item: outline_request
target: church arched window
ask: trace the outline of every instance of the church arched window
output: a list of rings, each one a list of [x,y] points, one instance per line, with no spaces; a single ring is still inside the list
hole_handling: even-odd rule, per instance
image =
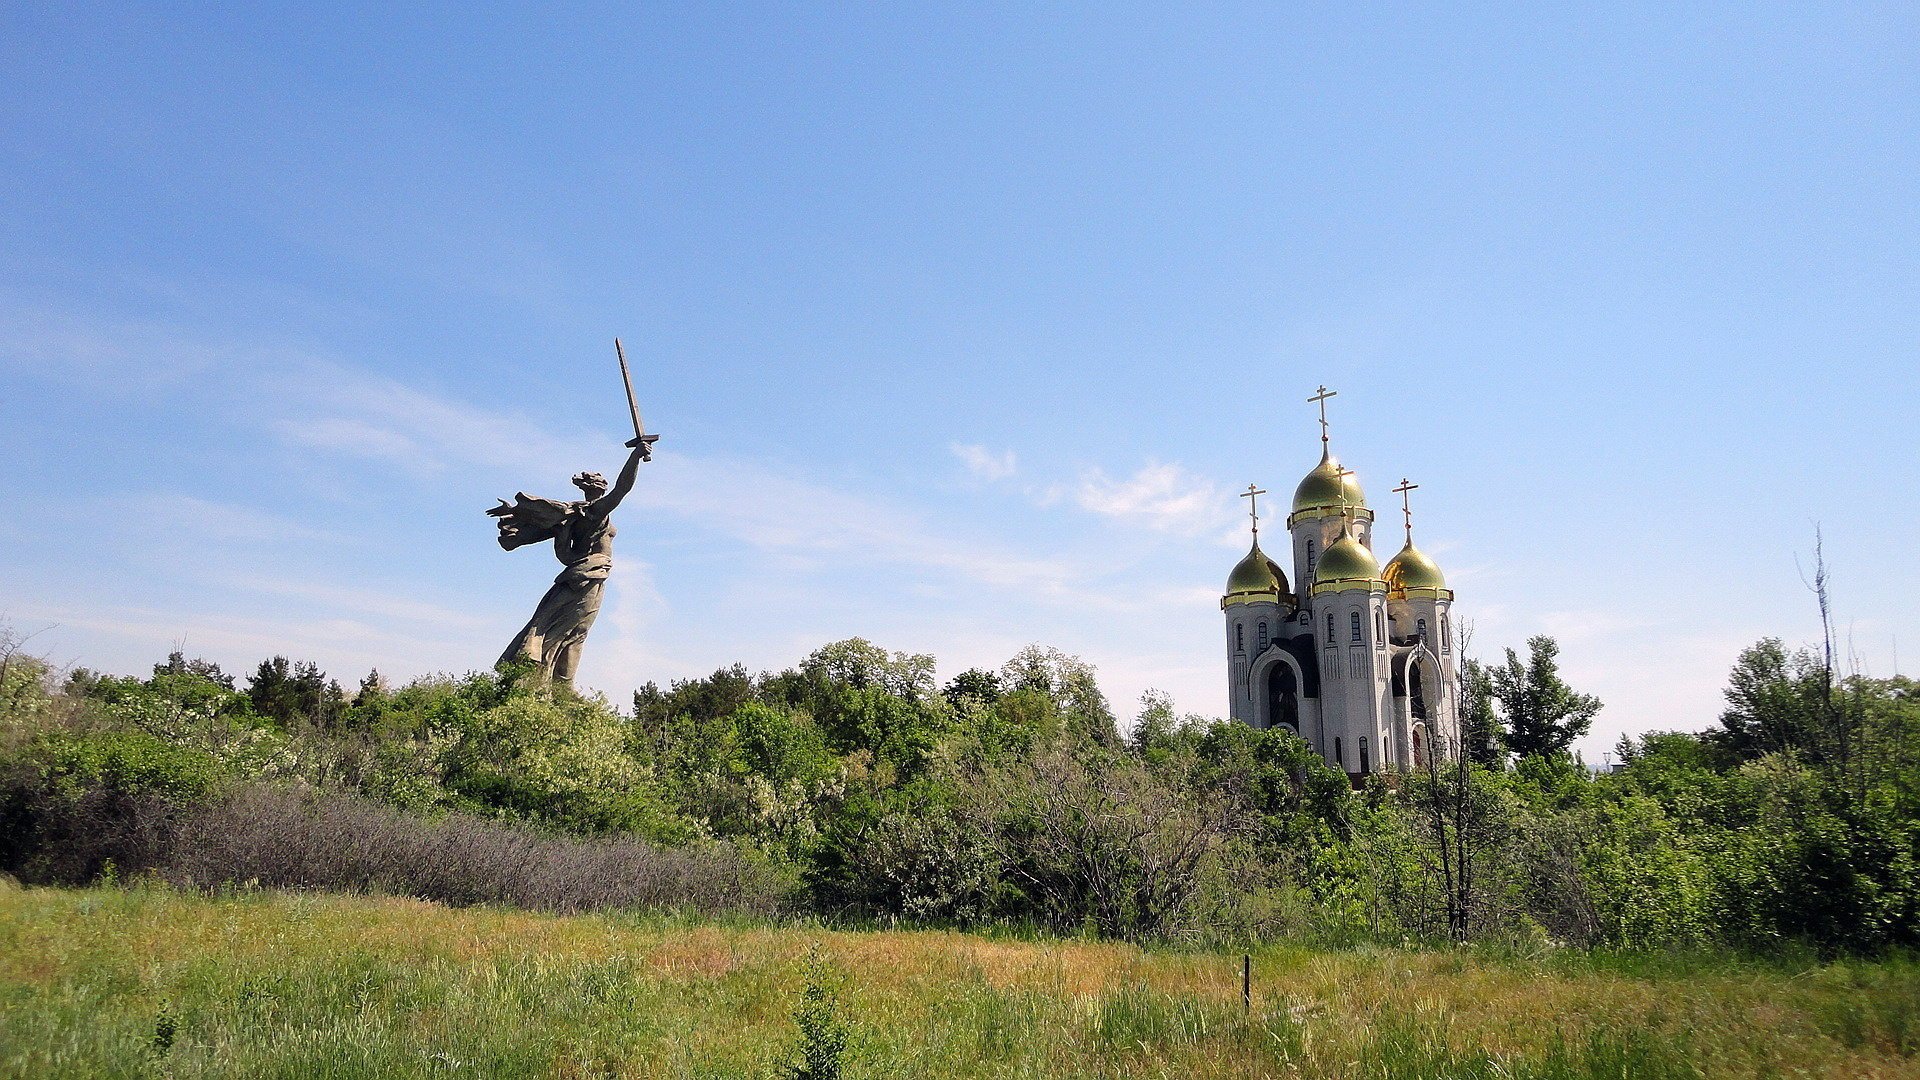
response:
[[[1441,633],[1443,649],[1443,653],[1450,653],[1450,621],[1443,618],[1442,623]]]
[[[1327,643],[1330,647],[1336,643],[1335,630],[1335,617],[1333,613],[1329,612],[1326,618],[1326,627]]]
[[[1375,609],[1375,642],[1376,648],[1384,648],[1386,637],[1384,610],[1380,609]]]
[[[1341,738],[1336,736],[1334,740],[1334,757],[1336,766],[1344,769],[1344,761],[1342,749],[1342,742]]]
[[[1424,641],[1427,634],[1427,620],[1423,618],[1417,620],[1416,632],[1418,638]]]
[[[1268,629],[1267,622],[1263,620],[1258,625],[1258,647],[1264,651],[1269,642]]]
[[[1306,574],[1310,581],[1314,570],[1315,562],[1315,541],[1310,538],[1306,540],[1305,559]]]
[[[1359,643],[1363,641],[1363,628],[1361,614],[1357,610],[1350,612],[1350,636],[1352,642]]]
[[[1371,772],[1367,737],[1362,736],[1359,742],[1360,771],[1363,776]]]
[[[1244,639],[1244,624],[1235,624],[1236,651],[1245,652]]]

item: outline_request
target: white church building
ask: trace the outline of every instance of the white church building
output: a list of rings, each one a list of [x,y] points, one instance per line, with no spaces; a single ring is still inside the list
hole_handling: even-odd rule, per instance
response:
[[[1341,466],[1329,448],[1324,400],[1335,395],[1320,387],[1322,446],[1321,460],[1296,487],[1286,524],[1292,547],[1291,574],[1261,549],[1256,487],[1244,494],[1253,501],[1253,547],[1231,572],[1221,604],[1225,619],[1231,718],[1258,728],[1282,727],[1304,738],[1328,762],[1358,781],[1371,773],[1410,769],[1430,755],[1451,760],[1458,748],[1456,656],[1449,616],[1453,598],[1436,563],[1413,545],[1409,494],[1417,485],[1401,482],[1405,519],[1405,546],[1382,567],[1374,553],[1374,517],[1355,474]]]

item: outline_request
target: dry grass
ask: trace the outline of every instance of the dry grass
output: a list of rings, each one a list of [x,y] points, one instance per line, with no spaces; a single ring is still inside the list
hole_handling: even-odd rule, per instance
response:
[[[26,1076],[167,1075],[404,1076],[484,1075],[682,1077],[767,1076],[792,1040],[791,1016],[807,951],[816,948],[844,975],[845,1014],[857,1027],[853,1076],[1495,1077],[1700,1076],[1920,1077],[1920,967],[1910,962],[1797,967],[1728,961],[1611,963],[1561,955],[1530,959],[1415,950],[1321,952],[1275,947],[1256,954],[1256,1006],[1250,1017],[1239,1006],[1238,957],[1082,941],[1018,941],[942,932],[835,932],[801,926],[701,923],[609,915],[553,916],[383,898],[261,893],[212,898],[160,888],[61,890],[0,887],[0,1074]],[[154,1037],[164,1012],[178,1032],[163,1051]]]

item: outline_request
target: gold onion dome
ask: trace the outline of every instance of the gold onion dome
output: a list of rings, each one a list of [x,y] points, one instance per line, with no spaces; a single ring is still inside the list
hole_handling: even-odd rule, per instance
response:
[[[1370,587],[1381,583],[1380,565],[1371,553],[1353,534],[1349,525],[1338,539],[1326,549],[1317,562],[1314,575],[1315,591],[1322,591],[1322,587],[1332,590],[1339,586]]]
[[[1443,574],[1434,561],[1424,553],[1418,550],[1409,538],[1404,548],[1385,567],[1382,574],[1388,585],[1390,599],[1406,599],[1415,595],[1443,599],[1451,598]]]
[[[1341,474],[1338,460],[1332,456],[1329,449],[1323,449],[1323,456],[1320,462],[1300,483],[1296,490],[1292,504],[1292,512],[1348,507],[1362,508],[1366,507],[1365,497],[1354,473],[1350,471]]]
[[[1430,557],[1416,548],[1410,539],[1400,552],[1387,564],[1382,573],[1391,590],[1399,592],[1409,589],[1424,589],[1445,590],[1446,584],[1442,572]]]
[[[1265,598],[1268,593],[1275,599],[1290,592],[1284,572],[1259,546],[1256,540],[1248,554],[1232,569],[1226,589],[1227,599],[1239,597],[1248,599]]]

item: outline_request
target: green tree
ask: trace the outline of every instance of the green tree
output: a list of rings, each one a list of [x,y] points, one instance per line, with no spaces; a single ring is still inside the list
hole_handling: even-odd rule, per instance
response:
[[[1470,762],[1483,768],[1498,769],[1503,765],[1505,731],[1495,708],[1493,676],[1486,666],[1474,659],[1464,659],[1460,667],[1459,709],[1463,753]]]
[[[1055,648],[1029,645],[1006,663],[999,674],[1002,686],[1006,692],[1028,691],[1045,695],[1051,699],[1067,731],[1078,737],[1103,747],[1117,748],[1123,745],[1113,713],[1098,686],[1095,670],[1090,663]]]
[[[974,668],[961,673],[949,682],[942,692],[950,704],[957,709],[962,707],[963,702],[972,701],[984,706],[992,706],[1001,695],[1000,679],[995,672]]]
[[[861,637],[826,644],[808,656],[800,665],[803,674],[858,690],[877,689],[911,702],[917,702],[934,695],[934,657],[924,654],[891,653]]]
[[[1750,760],[1764,754],[1792,749],[1812,749],[1817,743],[1823,687],[1819,660],[1805,649],[1789,652],[1779,638],[1766,638],[1740,652],[1724,693],[1727,705],[1719,717],[1721,727],[1713,733],[1715,742],[1740,760]]]
[[[576,832],[633,831],[657,840],[686,839],[686,827],[661,805],[650,771],[629,751],[630,728],[624,718],[596,698],[584,698],[560,688],[518,687],[498,703],[474,709],[461,701],[443,702],[442,721],[458,729],[458,738],[446,751],[446,788],[478,804],[512,816],[542,821]]]
[[[1508,751],[1520,757],[1564,755],[1575,740],[1589,731],[1593,717],[1603,705],[1597,697],[1576,692],[1560,678],[1557,661],[1559,646],[1550,636],[1538,635],[1528,639],[1529,658],[1524,662],[1513,649],[1506,649],[1506,664],[1491,671],[1492,693],[1501,705],[1507,729],[1503,741]]]
[[[262,662],[249,680],[247,695],[258,715],[286,724],[306,722],[324,729],[336,727],[346,711],[346,696],[337,682],[332,681],[311,661],[291,663],[282,655]]]

